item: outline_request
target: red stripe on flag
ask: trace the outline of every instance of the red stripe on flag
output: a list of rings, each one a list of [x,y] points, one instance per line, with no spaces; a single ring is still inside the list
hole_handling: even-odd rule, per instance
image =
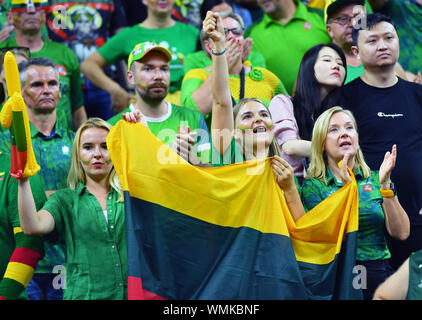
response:
[[[142,288],[142,279],[138,277],[128,276],[128,300],[166,300],[166,299]]]
[[[17,146],[12,144],[11,145],[11,167],[10,172],[11,176],[17,179],[21,178],[24,171],[27,157],[27,153],[26,151],[20,152],[17,150]]]
[[[17,247],[14,251],[9,261],[12,262],[17,262],[25,264],[30,266],[35,269],[37,265],[38,262],[42,257],[41,253],[32,249],[21,247]]]
[[[0,300],[8,300],[2,296],[0,296]]]

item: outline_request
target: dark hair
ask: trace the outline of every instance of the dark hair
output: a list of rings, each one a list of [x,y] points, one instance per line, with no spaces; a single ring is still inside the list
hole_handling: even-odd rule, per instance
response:
[[[347,65],[345,56],[341,48],[332,42],[327,44],[319,44],[309,49],[302,58],[298,74],[296,88],[292,101],[294,108],[294,115],[297,122],[300,138],[306,140],[311,140],[314,121],[321,112],[322,107],[331,104],[331,100],[335,100],[333,96],[329,94],[321,103],[321,87],[315,75],[314,67],[319,53],[322,48],[327,47],[331,48],[336,51],[342,60],[345,70]]]
[[[386,22],[391,24],[397,30],[396,26],[394,25],[393,20],[389,17],[380,13],[374,13],[366,16],[366,21],[359,20],[355,26],[357,26],[352,28],[352,36],[353,44],[358,47],[358,40],[359,32],[362,30],[370,30],[377,24],[381,22]]]

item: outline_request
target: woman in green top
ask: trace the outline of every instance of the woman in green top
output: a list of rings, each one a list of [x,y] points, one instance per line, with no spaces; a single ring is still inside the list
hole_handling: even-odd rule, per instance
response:
[[[302,186],[302,200],[305,207],[310,210],[350,181],[350,177],[347,170],[347,165],[355,175],[359,194],[359,228],[357,236],[357,265],[361,266],[360,269],[364,299],[372,299],[375,288],[390,275],[392,270],[387,261],[390,256],[385,237],[386,232],[393,237],[403,240],[409,236],[410,228],[409,218],[390,188],[390,175],[395,165],[397,150],[394,144],[391,152],[387,152],[381,165],[379,171],[371,171],[365,162],[359,146],[356,122],[351,112],[340,107],[333,107],[326,111],[316,120],[312,134],[311,153],[311,161]],[[341,168],[337,165],[342,160]]]
[[[272,125],[271,115],[265,105],[258,99],[254,98],[242,99],[233,109],[229,83],[227,59],[225,55],[226,45],[224,28],[222,20],[218,13],[208,12],[203,24],[204,30],[213,43],[212,57],[213,61],[212,70],[212,91],[213,95],[211,131],[214,153],[224,158],[223,164],[228,164],[227,159],[232,163],[272,157],[271,162],[279,186],[283,189],[287,204],[292,215],[295,220],[299,219],[304,213],[295,181],[292,167],[280,157],[280,151],[271,129]],[[216,160],[213,154],[212,165],[216,165]],[[218,165],[222,164],[220,160]]]
[[[112,125],[99,118],[90,118],[78,129],[74,141],[72,155],[72,162],[68,177],[68,188],[60,190],[53,194],[40,211],[36,211],[30,185],[27,179],[19,179],[18,199],[20,220],[25,234],[34,235],[45,235],[54,232],[65,240],[66,252],[66,260],[65,271],[61,280],[64,289],[64,299],[76,300],[85,299],[127,299],[127,262],[124,205],[121,186],[107,150],[106,137]]]

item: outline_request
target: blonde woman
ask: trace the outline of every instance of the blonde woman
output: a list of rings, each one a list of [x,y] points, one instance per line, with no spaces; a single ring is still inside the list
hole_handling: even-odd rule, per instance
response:
[[[378,171],[372,171],[366,164],[359,146],[359,140],[355,118],[351,112],[340,107],[333,107],[326,111],[316,120],[313,131],[311,149],[311,161],[302,186],[302,200],[305,207],[310,210],[351,180],[347,170],[346,164],[355,175],[358,187],[359,197],[359,221],[357,257],[357,264],[365,266],[366,274],[366,290],[363,290],[365,299],[371,299],[377,286],[385,280],[392,272],[387,260],[390,256],[385,237],[385,230],[393,237],[403,240],[409,236],[410,226],[408,217],[395,195],[393,185],[390,180],[390,175],[395,165],[397,150],[395,144],[390,152],[386,152],[383,162]],[[341,168],[337,165],[342,160]]]
[[[74,141],[71,166],[68,177],[68,188],[60,190],[53,194],[40,211],[36,211],[30,185],[27,179],[19,180],[18,196],[19,216],[24,233],[30,235],[41,235],[54,234],[64,239],[66,248],[66,256],[65,273],[61,274],[61,281],[60,285],[64,286],[64,299],[76,300],[85,299],[127,299],[127,262],[124,205],[121,186],[107,150],[106,137],[112,125],[99,118],[90,118],[77,130]]]

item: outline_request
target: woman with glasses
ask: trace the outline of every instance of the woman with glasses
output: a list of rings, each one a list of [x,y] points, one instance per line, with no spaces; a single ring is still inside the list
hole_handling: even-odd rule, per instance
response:
[[[240,100],[244,98],[256,97],[260,99],[267,105],[274,95],[287,93],[284,86],[277,76],[265,68],[257,67],[251,64],[247,61],[243,63],[243,54],[242,50],[244,41],[244,25],[241,17],[235,14],[227,12],[221,12],[220,15],[223,22],[226,41],[226,56],[229,74],[231,95],[233,106]],[[204,116],[209,128],[211,124],[212,97],[211,88],[211,80],[212,76],[211,66],[204,68],[190,70],[185,76],[183,80],[181,92],[181,102],[183,106],[200,111]],[[212,42],[205,42],[208,50],[215,55],[215,50],[212,46]]]

